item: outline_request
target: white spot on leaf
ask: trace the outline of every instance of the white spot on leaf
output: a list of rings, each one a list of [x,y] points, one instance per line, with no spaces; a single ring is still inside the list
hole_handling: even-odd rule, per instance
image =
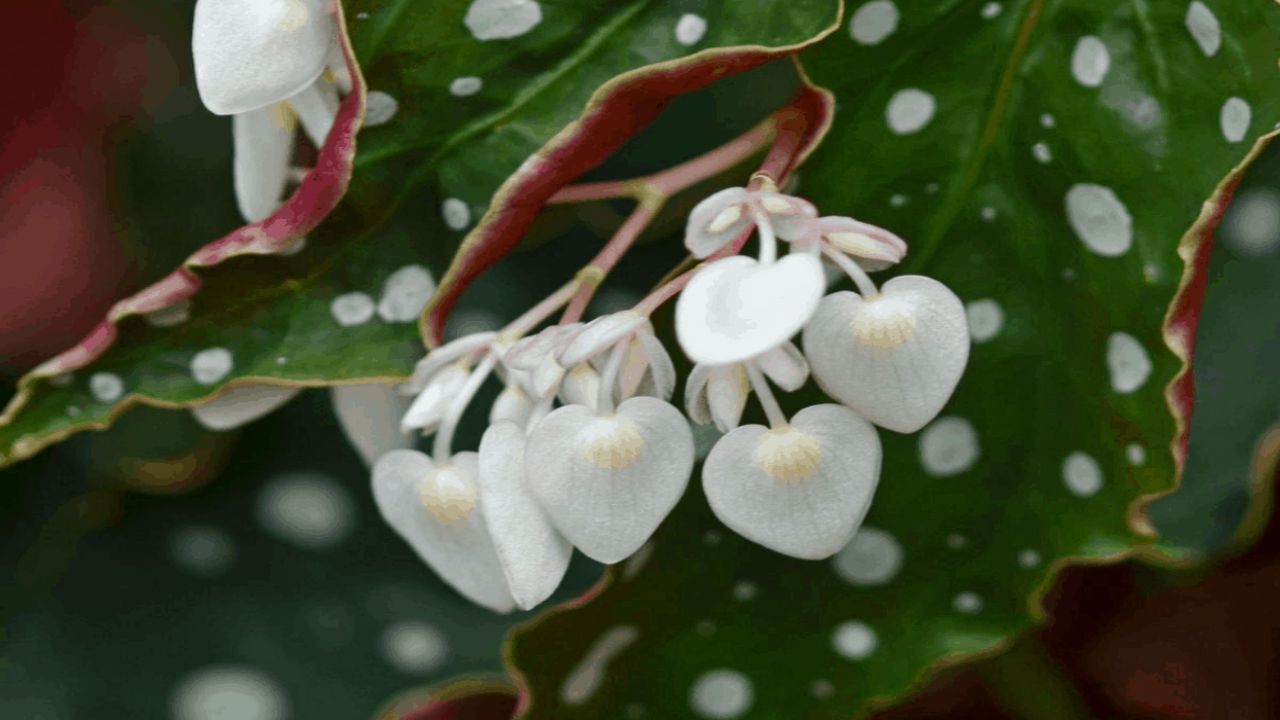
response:
[[[917,88],[907,88],[899,91],[892,96],[886,108],[886,120],[889,127],[895,134],[904,135],[916,133],[923,129],[932,119],[936,111],[936,102],[933,95]]]
[[[977,594],[973,592],[967,591],[957,594],[953,600],[953,606],[956,611],[966,614],[974,614],[982,610],[984,603],[983,599]]]
[[[390,665],[400,672],[407,675],[426,675],[440,669],[448,658],[448,639],[436,628],[424,622],[416,621],[401,621],[388,626],[382,634],[380,644],[382,656]]]
[[[526,34],[542,21],[542,10],[537,0],[473,0],[464,19],[464,23],[475,38],[482,41],[509,39]]]
[[[919,439],[919,457],[924,468],[931,476],[946,477],[962,473],[973,467],[980,455],[980,450],[977,433],[970,422],[962,418],[953,416],[938,419],[923,430]]]
[[[320,550],[333,548],[348,538],[355,528],[355,509],[350,493],[333,478],[317,473],[290,473],[272,480],[259,495],[256,508],[258,520],[266,531],[274,536],[305,549]]]
[[[384,283],[382,296],[377,305],[377,312],[380,318],[387,322],[412,322],[417,320],[425,305],[435,290],[435,283],[430,273],[425,267],[418,265],[408,265],[392,273]]]
[[[832,559],[833,568],[837,575],[850,584],[860,586],[879,586],[890,582],[899,572],[903,564],[904,553],[900,544],[890,533],[875,527],[863,526],[847,544]]]
[[[190,316],[190,299],[184,299],[170,306],[146,313],[144,317],[151,326],[163,328],[175,326],[187,321]]]
[[[1221,43],[1221,27],[1216,17],[1206,5],[1199,0],[1194,0],[1188,7],[1185,17],[1185,24],[1188,31],[1203,53],[1208,57],[1213,57],[1219,50]]]
[[[1108,338],[1106,354],[1106,363],[1109,371],[1111,388],[1121,394],[1133,393],[1144,385],[1152,370],[1152,364],[1147,352],[1135,337],[1123,332],[1115,332]]]
[[[266,674],[252,669],[235,666],[210,666],[197,671],[186,677],[175,689],[170,701],[170,716],[175,720],[284,720],[289,715],[289,704],[283,689]]]
[[[1097,184],[1082,183],[1071,186],[1064,198],[1068,222],[1079,239],[1092,251],[1100,255],[1111,257],[1122,255],[1130,248],[1133,238],[1132,219],[1126,207],[1111,189]]]
[[[473,76],[467,76],[454,79],[450,84],[450,93],[455,96],[460,97],[465,97],[473,95],[479,92],[483,87],[483,82],[481,78]]]
[[[1273,189],[1264,187],[1250,189],[1240,193],[1232,203],[1223,225],[1222,234],[1227,244],[1235,254],[1246,258],[1266,256],[1280,248],[1280,193]]]
[[[705,673],[696,680],[690,692],[690,705],[698,716],[715,720],[730,720],[743,716],[751,707],[753,700],[753,687],[751,681],[742,673],[727,669],[717,669]]]
[[[333,317],[338,324],[343,327],[349,327],[361,325],[372,319],[376,310],[376,305],[370,296],[362,292],[351,292],[336,297],[331,303],[330,310]]]
[[[470,210],[465,202],[456,198],[449,198],[442,202],[441,211],[444,222],[451,229],[458,231],[465,229],[470,224]]]
[[[980,12],[981,17],[985,19],[992,19],[998,16],[1002,10],[1001,4],[997,2],[989,2],[984,4]]]
[[[1096,460],[1091,456],[1082,452],[1073,452],[1064,459],[1062,466],[1062,476],[1064,484],[1071,493],[1080,497],[1088,497],[1094,495],[1101,489],[1103,481],[1102,471]]]
[[[1110,56],[1106,46],[1098,36],[1089,35],[1082,37],[1078,40],[1072,55],[1071,64],[1072,75],[1082,85],[1089,87],[1097,87],[1101,85],[1110,68]]]
[[[366,113],[364,127],[373,127],[387,123],[395,116],[398,110],[398,101],[387,93],[375,90],[368,93],[366,103]]]
[[[877,647],[878,639],[874,630],[863,622],[855,621],[849,621],[837,626],[832,638],[832,644],[837,653],[848,660],[861,660],[870,656]]]
[[[969,303],[966,307],[966,314],[971,339],[976,343],[989,341],[998,335],[1003,325],[1004,315],[1000,305],[992,299],[981,299]]]
[[[1042,164],[1046,164],[1052,161],[1052,151],[1046,142],[1036,142],[1032,148],[1032,153],[1035,159]]]
[[[191,374],[197,383],[204,385],[212,385],[224,379],[231,371],[234,365],[232,353],[225,348],[217,347],[201,351],[192,358],[190,365]]]
[[[1040,124],[1047,129],[1053,129],[1056,125],[1056,121],[1053,115],[1048,113],[1045,113],[1040,116]]]
[[[1220,110],[1220,128],[1225,139],[1230,143],[1236,143],[1243,140],[1251,122],[1251,107],[1246,101],[1238,97],[1231,97],[1225,101]]]
[[[860,44],[869,46],[879,44],[896,30],[900,17],[898,9],[894,3],[889,0],[873,0],[859,7],[850,20],[850,33],[852,38]]]
[[[697,44],[704,36],[708,27],[705,19],[695,14],[687,13],[680,17],[676,24],[674,32],[677,42],[685,46],[691,46]]]
[[[1018,560],[1019,565],[1028,569],[1033,568],[1039,565],[1041,561],[1041,556],[1036,550],[1028,548],[1023,550],[1019,553]]]
[[[122,379],[115,373],[99,372],[93,374],[89,379],[89,390],[93,397],[100,402],[109,403],[119,399],[124,393],[124,384]]]
[[[1126,446],[1126,457],[1130,464],[1134,466],[1140,466],[1144,464],[1146,459],[1146,450],[1142,445],[1135,443],[1131,443]]]

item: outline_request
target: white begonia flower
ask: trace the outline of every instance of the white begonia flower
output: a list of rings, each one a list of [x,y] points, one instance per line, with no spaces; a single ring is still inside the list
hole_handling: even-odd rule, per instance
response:
[[[691,214],[685,244],[697,255],[710,254],[753,226],[759,236],[759,258],[736,256],[720,259],[697,270],[680,295],[676,307],[676,336],[684,352],[697,363],[720,365],[744,361],[778,346],[796,334],[809,319],[825,291],[825,275],[814,243],[796,243],[788,256],[777,258],[778,237],[805,239],[817,211],[806,201],[766,190],[756,191],[733,188],[708,197]]]
[[[412,376],[401,388],[404,394],[415,395],[423,391],[431,378],[444,368],[465,359],[470,360],[490,347],[496,341],[497,333],[487,331],[462,336],[454,340],[434,348],[423,358],[416,363]]]
[[[230,115],[260,109],[294,95],[311,85],[322,73],[336,37],[336,25],[328,10],[332,0],[197,0],[194,15],[192,42],[197,89],[204,104],[215,114]]]
[[[411,448],[414,444],[414,438],[400,431],[400,420],[411,404],[411,399],[400,393],[395,383],[365,383],[348,385],[337,385],[331,388],[331,399],[335,414],[345,435],[367,466],[372,466],[380,457],[393,450]]]
[[[802,234],[806,221],[817,216],[817,212],[813,205],[804,199],[767,190],[754,191],[739,187],[723,189],[701,201],[691,212],[686,226],[685,245],[696,258],[703,259],[755,227],[762,217],[767,218],[777,236],[789,240]]]
[[[557,532],[529,489],[525,462],[526,436],[523,426],[510,422],[499,422],[490,426],[483,435],[480,446],[478,472],[480,505],[509,589],[518,607],[527,610],[540,603],[552,594],[563,578],[572,555],[572,545]]]
[[[582,362],[570,367],[565,373],[561,381],[559,389],[559,397],[566,404],[578,404],[594,409],[600,394],[600,375],[592,365],[586,362]]]
[[[615,563],[631,555],[645,543],[684,493],[695,459],[692,433],[683,415],[668,403],[651,397],[634,397],[600,414],[583,405],[567,405],[553,411],[533,427],[525,454],[526,467],[537,470],[528,474],[531,490],[558,530],[584,554],[602,563]]]
[[[599,317],[587,324],[564,344],[557,357],[560,365],[578,367],[592,359],[600,361],[607,349],[626,342],[617,376],[616,386],[608,391],[617,391],[619,400],[638,394],[650,395],[667,401],[674,391],[677,377],[670,356],[656,336],[648,318],[636,312],[628,310]]]
[[[693,421],[699,424],[714,424],[720,432],[727,433],[739,425],[751,388],[745,363],[734,363],[721,366],[695,365],[686,382],[685,393],[686,410]],[[803,355],[793,343],[788,342],[746,362],[755,363],[766,376],[785,391],[792,392],[804,386],[809,374],[808,365]]]
[[[260,384],[234,386],[227,389],[215,398],[191,408],[192,415],[205,428],[217,431],[224,431],[239,427],[267,415],[287,403],[301,392],[303,388]]]
[[[523,338],[510,347],[503,355],[503,362],[509,368],[527,374],[529,388],[537,400],[554,396],[565,374],[565,366],[557,359],[560,352],[585,326],[581,323],[549,326],[534,335]]]
[[[522,383],[509,381],[493,403],[489,416],[490,425],[505,421],[511,422],[523,427],[528,423],[534,410],[534,404],[528,392]]]
[[[863,289],[865,297],[847,290],[825,297],[803,333],[803,345],[816,381],[825,392],[875,424],[901,433],[915,432],[932,420],[942,409],[956,387],[967,362],[970,343],[964,305],[945,285],[924,276],[900,276],[885,283],[878,293],[873,287]]]
[[[710,452],[703,467],[703,487],[712,510],[721,521],[745,538],[783,554],[804,559],[821,559],[837,553],[855,533],[870,506],[879,475],[881,459],[880,443],[873,427],[848,408],[832,404],[812,406],[797,413],[790,422],[767,428],[758,424],[740,427],[721,438]]]
[[[457,453],[445,463],[437,463],[425,454],[414,450],[395,450],[385,455],[373,466],[372,481],[375,500],[384,519],[442,579],[464,596],[476,603],[500,613],[510,612],[517,604],[488,528],[478,485],[478,457],[476,453]]]

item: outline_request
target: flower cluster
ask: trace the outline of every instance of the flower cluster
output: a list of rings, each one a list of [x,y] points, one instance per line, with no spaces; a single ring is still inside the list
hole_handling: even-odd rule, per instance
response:
[[[731,188],[702,201],[689,216],[685,244],[697,258],[713,258],[674,282],[679,291],[675,312],[678,343],[695,365],[685,382],[684,401],[689,419],[725,432],[707,456],[701,475],[705,494],[719,519],[749,540],[796,558],[830,557],[849,541],[869,507],[880,471],[881,449],[874,425],[901,432],[917,431],[938,413],[957,384],[968,356],[968,334],[962,304],[943,284],[921,276],[899,276],[878,289],[866,273],[896,264],[906,254],[905,242],[883,229],[845,217],[821,217],[808,201],[781,193],[768,189]],[[472,334],[440,346],[420,362],[408,387],[416,396],[401,429],[435,435],[433,455],[409,449],[388,453],[373,466],[374,493],[386,519],[442,577],[470,599],[498,611],[531,607],[550,596],[564,575],[573,548],[602,563],[616,563],[640,549],[683,495],[696,462],[690,421],[670,402],[678,381],[673,362],[647,317],[659,303],[644,300],[634,309],[533,330],[580,290],[573,282],[501,331]],[[452,452],[453,431],[482,384],[495,372],[503,383],[477,452]],[[772,390],[798,391],[811,377],[835,401],[785,415]],[[858,290],[827,293],[825,260],[851,277]],[[769,426],[739,424],[752,393],[764,410]],[[759,240],[757,257],[732,254],[753,235]],[[791,341],[800,334],[804,351]]]

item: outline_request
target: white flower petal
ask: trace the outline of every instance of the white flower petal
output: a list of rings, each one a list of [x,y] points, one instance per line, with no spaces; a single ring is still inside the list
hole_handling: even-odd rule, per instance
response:
[[[558,360],[562,365],[569,367],[582,363],[607,350],[628,336],[633,334],[648,324],[647,317],[629,310],[599,317],[586,324],[558,354]]]
[[[477,457],[475,453],[458,453],[449,466],[437,467],[428,455],[412,450],[395,450],[385,455],[373,466],[372,481],[374,497],[384,519],[445,582],[471,601],[498,612],[506,613],[513,609],[514,602],[477,498]],[[435,503],[448,502],[453,504],[429,510],[428,501]]]
[[[323,79],[319,79],[286,100],[297,115],[300,123],[308,137],[317,148],[322,147],[335,121],[339,106],[339,101],[336,85]]]
[[[282,201],[289,174],[297,119],[287,105],[277,103],[255,110],[235,115],[232,120],[234,150],[233,175],[235,193],[240,213],[248,223],[258,222],[270,216]]]
[[[480,504],[515,604],[522,609],[530,609],[550,596],[562,580],[570,561],[572,546],[555,530],[546,514],[529,491],[525,473],[525,456],[526,438],[522,426],[507,421],[489,426],[481,440],[479,455]]]
[[[371,466],[383,455],[393,450],[411,448],[414,444],[414,438],[400,430],[400,419],[407,412],[412,400],[398,392],[395,385],[390,383],[367,383],[360,384],[332,386],[331,398],[335,414],[348,440],[366,464]]]
[[[637,333],[637,339],[641,346],[647,361],[647,372],[636,390],[639,394],[648,395],[664,400],[669,400],[673,395],[677,379],[677,375],[674,364],[664,345],[652,332]],[[631,393],[623,393],[622,398],[630,397]]]
[[[233,386],[212,400],[191,408],[192,414],[199,423],[206,428],[220,431],[239,427],[268,414],[286,403],[301,392],[302,388],[294,387],[285,387],[262,384]]]
[[[327,55],[335,39],[335,26],[328,12],[329,0],[197,0],[194,16],[192,46],[197,87],[202,100],[210,111],[223,115],[255,110],[293,95],[312,83],[323,71]]]
[[[907,254],[907,244],[901,238],[885,229],[847,217],[829,216],[820,218],[813,223],[813,230],[834,247],[844,253],[853,257],[862,268],[868,271],[882,270],[900,262]]]
[[[408,394],[418,394],[438,371],[472,353],[487,347],[493,342],[497,334],[493,332],[481,332],[463,336],[435,348],[416,364],[412,377],[404,386]]]
[[[788,342],[759,356],[755,361],[766,376],[775,384],[786,392],[793,392],[801,388],[808,379],[809,367],[804,356],[794,343]]]
[[[582,405],[593,409],[597,406],[600,390],[601,379],[599,374],[589,363],[579,363],[565,373],[560,385],[559,397],[564,403]]]
[[[693,422],[699,425],[707,425],[713,422],[708,399],[707,387],[711,372],[711,366],[696,364],[692,369],[686,379],[684,399],[686,413]]]
[[[814,313],[825,289],[825,278],[819,258],[809,253],[792,253],[769,265],[759,265],[752,257],[736,256],[713,262],[698,272],[680,295],[676,310],[677,337],[685,353],[696,362],[717,365],[743,361],[777,347],[797,333]]]
[[[784,554],[803,559],[820,559],[836,554],[853,536],[871,504],[880,471],[881,449],[874,428],[850,410],[834,403],[806,408],[794,416],[790,425],[774,430],[758,425],[743,426],[721,438],[709,454],[703,468],[703,486],[712,509],[721,521],[747,539]]]
[[[519,383],[509,383],[499,394],[491,408],[489,422],[493,424],[504,421],[512,422],[522,427],[526,425],[533,411],[533,403],[528,394]]]
[[[824,299],[804,333],[803,344],[816,381],[829,394],[875,424],[899,432],[916,432],[938,414],[953,392],[966,366],[970,343],[964,306],[945,285],[924,276],[900,276],[886,283],[877,297],[867,302],[854,292],[837,292]]]
[[[742,366],[738,364],[711,368],[706,392],[711,416],[719,432],[726,433],[739,426],[750,391],[749,380]]]
[[[535,397],[542,399],[554,395],[565,374],[565,368],[556,361],[554,355],[548,354],[542,357],[541,363],[532,371],[531,382]]]
[[[696,258],[704,258],[712,254],[726,243],[734,239],[755,222],[746,203],[750,195],[745,188],[735,187],[722,190],[701,201],[692,211],[686,224],[685,245]]]
[[[523,338],[512,345],[503,356],[503,362],[508,366],[517,370],[534,371],[540,366],[548,355],[556,356],[583,327],[584,323],[574,323],[566,325],[550,325],[534,335]]]
[[[801,239],[807,235],[811,220],[817,216],[817,209],[809,202],[801,198],[768,191],[756,191],[751,196],[753,204],[767,213],[777,237],[790,241]]]
[[[458,363],[447,367],[432,377],[410,406],[400,423],[401,432],[408,433],[414,430],[419,430],[425,435],[433,433],[443,419],[449,405],[465,383],[469,375],[469,368]]]
[[[586,555],[602,563],[617,563],[640,548],[679,500],[688,482],[695,456],[691,428],[678,410],[666,403],[650,397],[635,397],[621,403],[613,415],[599,416],[584,406],[570,405],[555,410],[533,428],[526,452],[526,467],[538,469],[528,475],[532,491],[559,531]]]

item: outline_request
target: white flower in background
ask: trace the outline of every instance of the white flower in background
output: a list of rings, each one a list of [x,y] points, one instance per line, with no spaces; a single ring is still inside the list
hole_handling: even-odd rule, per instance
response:
[[[218,115],[233,115],[233,136],[235,144],[234,179],[238,205],[246,221],[257,222],[269,216],[281,203],[289,177],[296,127],[299,121],[316,147],[323,145],[337,113],[339,84],[347,76],[340,52],[336,54],[336,26],[328,10],[331,0],[198,0],[195,10],[192,43],[197,87],[204,105]],[[341,71],[324,78],[325,66],[334,59]]]
[[[698,271],[681,293],[676,309],[676,335],[685,353],[697,363],[716,365],[738,362],[775,348],[795,335],[812,315],[825,290],[825,278],[819,258],[811,244],[796,244],[785,257],[777,258],[778,239],[799,240],[806,237],[806,225],[817,213],[807,201],[771,192],[731,188],[715,194],[700,203],[692,212],[686,231],[685,244],[695,256],[706,257],[753,229],[758,230],[760,249],[757,260],[739,255],[714,261]]]

